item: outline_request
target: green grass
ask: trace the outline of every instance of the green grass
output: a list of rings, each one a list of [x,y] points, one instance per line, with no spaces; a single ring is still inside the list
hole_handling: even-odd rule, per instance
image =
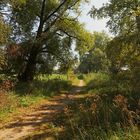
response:
[[[132,93],[132,89],[131,85],[130,80],[127,80],[129,79],[123,77],[123,75],[118,76],[113,79],[111,76],[111,75],[103,73],[91,73],[89,74],[84,76],[84,80],[87,85],[87,91],[89,92],[93,92],[103,94],[101,93],[106,94],[120,94],[127,95],[125,94],[130,95]]]

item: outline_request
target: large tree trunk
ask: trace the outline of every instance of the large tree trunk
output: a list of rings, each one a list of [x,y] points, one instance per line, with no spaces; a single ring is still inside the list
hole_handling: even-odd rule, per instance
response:
[[[40,38],[42,33],[44,21],[44,14],[45,4],[46,0],[43,0],[42,2],[42,6],[40,16],[40,21],[37,33],[36,40],[37,44],[35,44],[33,45],[31,51],[30,49],[30,53],[29,58],[25,67],[26,68],[21,71],[23,72],[19,72],[18,76],[18,80],[21,81],[25,82],[30,81],[31,81],[35,78],[34,77],[36,70],[36,63],[37,55],[39,54],[38,50],[39,50],[41,46],[40,46],[39,42],[41,42],[41,38]]]
[[[26,82],[31,81],[35,78],[34,77],[36,70],[36,61],[38,53],[38,49],[34,46],[33,46],[30,52],[30,54],[27,62],[25,66],[22,70],[22,71],[19,72],[18,76],[18,80],[22,82]]]
[[[138,32],[140,33],[140,15],[138,16],[136,16],[136,20]]]

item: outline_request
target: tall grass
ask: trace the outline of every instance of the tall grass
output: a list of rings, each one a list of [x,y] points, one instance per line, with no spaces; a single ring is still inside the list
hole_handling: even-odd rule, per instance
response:
[[[65,119],[67,126],[64,128],[66,128],[66,132],[65,136],[60,138],[62,139],[66,139],[71,140],[71,139],[78,140],[139,140],[140,138],[140,95],[136,95],[131,93],[132,92],[127,92],[130,90],[126,83],[124,83],[118,80],[114,81],[109,75],[101,73],[93,73],[88,75],[84,75],[84,79],[86,84],[87,84],[87,92],[89,92],[92,96],[87,97],[83,99],[78,100],[73,104],[67,107],[65,110],[66,119]]]
[[[67,136],[71,134],[71,136],[68,136],[73,139],[80,140],[95,140],[139,140],[140,138],[140,130],[139,125],[140,117],[138,112],[133,108],[129,108],[130,104],[131,103],[127,103],[128,99],[121,95],[116,95],[113,99],[109,99],[109,97],[99,96],[100,95],[96,95],[92,97],[94,98],[88,98],[76,104],[69,107],[67,111],[65,111],[65,113],[67,117],[67,132],[70,134],[66,134],[66,138],[68,139],[68,137]]]
[[[123,94],[123,95],[125,94],[130,95],[132,93],[132,89],[131,84],[129,78],[128,80],[126,76],[124,79],[124,75],[120,75],[115,77],[116,78],[112,78],[112,76],[108,74],[102,73],[92,73],[84,76],[84,80],[87,85],[87,91],[92,92],[97,91],[95,92],[106,94],[104,93],[111,94]]]

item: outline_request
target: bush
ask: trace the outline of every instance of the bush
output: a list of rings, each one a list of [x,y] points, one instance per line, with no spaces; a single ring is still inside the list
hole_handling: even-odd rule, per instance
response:
[[[85,79],[84,78],[84,77],[81,73],[79,76],[78,74],[78,79],[81,80]]]

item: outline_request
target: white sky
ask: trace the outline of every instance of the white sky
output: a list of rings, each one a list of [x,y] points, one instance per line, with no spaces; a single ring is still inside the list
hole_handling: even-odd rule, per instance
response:
[[[107,19],[97,20],[91,18],[89,17],[91,16],[87,15],[90,10],[91,9],[93,5],[98,8],[102,6],[104,2],[105,3],[109,1],[107,0],[90,0],[92,1],[88,4],[84,5],[81,6],[82,11],[83,11],[82,15],[79,19],[79,20],[81,23],[85,23],[85,25],[86,29],[90,31],[91,32],[95,31],[99,31],[99,32],[104,30],[105,31],[108,33],[109,33],[108,28],[107,30],[106,25]]]

